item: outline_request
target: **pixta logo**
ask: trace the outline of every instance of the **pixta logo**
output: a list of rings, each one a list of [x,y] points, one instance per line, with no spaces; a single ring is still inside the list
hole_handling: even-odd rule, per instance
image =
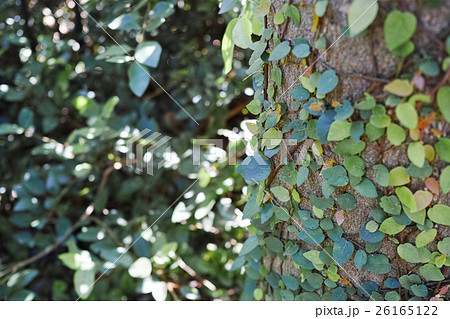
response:
[[[126,166],[132,168],[139,172],[143,172],[152,176],[153,176],[155,163],[156,159],[160,160],[156,164],[157,169],[163,167],[167,160],[163,153],[170,154],[171,152],[170,145],[165,143],[167,143],[173,138],[148,129],[145,129],[129,138],[126,143],[127,152],[126,155]]]

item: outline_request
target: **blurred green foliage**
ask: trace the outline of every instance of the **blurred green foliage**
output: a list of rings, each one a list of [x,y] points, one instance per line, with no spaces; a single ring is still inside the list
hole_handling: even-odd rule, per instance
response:
[[[240,71],[224,76],[220,45],[227,21],[218,15],[217,1],[177,1],[126,0],[80,1],[83,10],[73,1],[37,1],[5,0],[0,5],[0,300],[73,300],[79,298],[91,300],[173,300],[247,299],[242,293],[244,282],[238,266],[231,266],[244,238],[241,208],[244,181],[226,159],[217,155],[217,148],[204,146],[200,166],[193,165],[191,147],[193,137],[223,139],[225,158],[230,144],[243,151],[240,111],[249,100],[244,91],[248,85]],[[125,165],[125,157],[133,151],[126,148],[127,139],[145,128],[170,136],[171,154],[154,154],[158,159],[171,156],[162,169],[155,169],[153,177]],[[244,58],[242,54],[235,56],[235,64]]]

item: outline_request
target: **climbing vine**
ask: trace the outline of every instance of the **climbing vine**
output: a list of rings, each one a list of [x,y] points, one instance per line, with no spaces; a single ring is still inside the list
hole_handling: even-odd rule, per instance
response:
[[[384,20],[384,44],[387,50],[399,58],[397,73],[389,79],[340,72],[327,63],[321,56],[333,44],[327,44],[327,33],[320,33],[321,18],[330,10],[328,0],[314,1],[310,4],[289,1],[279,10],[268,0],[243,2],[239,16],[229,22],[221,45],[226,73],[232,70],[234,47],[253,50],[246,73],[253,78],[254,99],[247,105],[247,111],[258,118],[245,124],[252,137],[248,144],[248,157],[236,168],[248,184],[248,201],[243,211],[244,218],[251,219],[250,234],[233,265],[233,269],[244,267],[247,275],[246,293],[257,300],[443,300],[448,292],[447,268],[450,264],[450,208],[447,204],[450,187],[450,139],[446,137],[450,115],[449,57],[436,59],[416,50],[412,39],[418,28],[416,16],[400,6],[386,13]],[[343,36],[357,39],[369,36],[371,24],[378,18],[380,9],[378,1],[353,0],[347,10],[348,24],[342,30]],[[382,94],[375,95],[369,89],[359,100],[334,100],[332,96],[340,81],[340,75],[354,77],[354,81],[367,80],[382,84]],[[409,166],[385,167],[381,156],[368,162],[362,155],[369,143],[389,143],[390,147],[385,153],[405,149],[409,162]],[[303,8],[313,5],[313,20],[310,31],[316,34],[314,44],[306,38],[286,38],[286,29],[293,25],[301,26]],[[359,198],[376,200],[378,204],[372,209],[356,234],[346,234],[344,225],[358,213]],[[292,62],[305,71],[298,78],[286,80],[283,66]],[[355,280],[355,270],[382,276],[381,282]],[[296,270],[284,273],[273,261],[291,259]],[[396,256],[390,258],[380,251],[387,241],[396,246]],[[425,79],[439,77],[444,74],[435,87],[425,92]],[[219,13],[225,13],[236,6],[236,1],[224,0]],[[310,182],[320,188],[312,196],[303,186]],[[450,55],[450,36],[442,46]],[[403,67],[407,61],[412,67],[413,73]],[[333,156],[324,153],[324,147],[331,149]],[[320,62],[322,72],[315,67]],[[283,90],[283,81],[289,88]]]

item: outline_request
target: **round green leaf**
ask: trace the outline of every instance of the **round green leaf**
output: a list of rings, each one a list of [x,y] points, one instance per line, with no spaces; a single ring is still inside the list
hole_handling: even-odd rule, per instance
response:
[[[319,80],[318,86],[317,89],[317,95],[322,95],[326,94],[330,92],[337,86],[338,82],[338,78],[334,70],[326,70],[322,75]]]
[[[399,186],[407,184],[410,182],[410,176],[405,172],[405,168],[400,166],[393,169],[389,172],[389,186]]]
[[[354,37],[367,29],[372,23],[375,19],[377,15],[379,6],[377,1],[359,0],[354,0],[349,8],[348,15],[348,23],[350,35],[352,37]]]
[[[136,49],[135,56],[136,60],[141,63],[150,67],[156,68],[158,65],[160,57],[162,50],[161,46],[158,42],[154,41],[144,42],[139,44]]]
[[[396,223],[393,217],[388,217],[390,218],[385,219],[379,228],[380,231],[389,235],[394,235],[402,231],[405,227],[405,225],[400,225]]]
[[[447,87],[441,87],[438,92],[437,97],[437,103],[440,110],[445,120],[450,123],[450,87],[446,86]]]
[[[450,207],[446,205],[442,204],[437,204],[428,210],[427,214],[430,219],[431,220],[436,223],[448,226],[450,226]]]
[[[410,144],[409,144],[407,152],[408,157],[412,163],[416,166],[420,168],[423,167],[425,160],[425,150],[423,146],[420,142],[414,142]]]
[[[417,22],[415,17],[412,13],[406,12],[402,13],[401,11],[397,10],[392,10],[388,15],[384,23],[384,31],[385,39],[388,50],[392,51],[398,48],[402,45],[406,43],[413,35],[415,31]]]
[[[398,146],[402,144],[405,140],[406,138],[406,134],[403,128],[400,126],[396,124],[391,122],[388,126],[387,129],[387,137],[390,143],[394,145],[394,146]]]
[[[410,129],[413,129],[417,127],[418,121],[418,115],[416,110],[414,106],[411,104],[407,102],[408,103],[403,103],[399,104],[396,108],[396,115],[401,124],[406,127]]]
[[[433,229],[426,230],[421,232],[416,238],[416,246],[419,248],[424,246],[433,241],[437,234],[437,230],[433,228]]]

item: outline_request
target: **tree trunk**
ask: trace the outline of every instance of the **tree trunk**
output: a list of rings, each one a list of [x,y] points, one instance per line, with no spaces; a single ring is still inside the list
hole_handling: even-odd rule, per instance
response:
[[[273,20],[275,12],[282,11],[285,1],[274,0],[267,21],[267,27],[277,31],[281,39],[292,41],[296,38],[303,37],[308,39],[312,47],[320,35],[325,35],[327,42],[327,49],[321,50],[312,49],[312,53],[307,59],[306,67],[301,67],[301,61],[292,54],[287,55],[285,64],[279,65],[283,75],[282,85],[275,93],[275,101],[288,104],[290,119],[296,119],[299,113],[292,108],[293,98],[288,94],[300,84],[299,78],[310,66],[312,71],[334,69],[339,79],[339,84],[326,98],[328,104],[346,99],[353,103],[363,97],[363,92],[370,92],[382,105],[387,94],[383,90],[383,86],[402,72],[415,72],[410,56],[403,60],[387,51],[384,40],[383,25],[386,15],[394,9],[412,12],[417,18],[418,25],[413,40],[417,52],[424,50],[427,54],[440,61],[446,56],[442,42],[449,30],[450,18],[450,2],[446,1],[440,8],[432,8],[424,6],[421,1],[380,1],[378,15],[364,36],[353,39],[341,35],[347,25],[347,13],[351,0],[329,1],[326,13],[320,20],[317,31],[311,32],[315,0],[292,1],[300,10],[302,22],[299,27],[289,20],[283,36],[284,25],[274,25]],[[407,227],[399,235],[385,236],[382,247],[376,252],[384,254],[389,258],[392,268],[388,274],[380,275],[356,268],[352,257],[339,271],[341,278],[345,278],[355,287],[368,280],[374,281],[381,286],[386,276],[398,278],[411,270],[414,265],[404,265],[398,260],[396,246],[388,237],[396,237],[400,243],[414,242],[417,232],[417,227]],[[375,181],[375,170],[371,167],[376,164],[384,164],[389,170],[399,166],[407,167],[410,163],[406,151],[406,143],[395,148],[384,136],[373,142],[365,138],[366,146],[361,155],[366,165],[366,177],[372,180],[378,191],[390,195],[394,187],[382,188]],[[366,198],[359,195],[350,186],[347,190],[357,199],[357,208],[345,213],[345,220],[341,226],[344,230],[344,237],[353,242],[356,250],[359,246],[364,248],[365,243],[359,236],[359,230],[368,219],[372,210],[379,206],[378,199]],[[321,184],[322,178],[319,171],[310,173],[308,180],[299,188],[301,198],[300,209],[312,211],[312,206],[308,198],[313,195],[322,196]],[[266,256],[263,264],[269,269],[282,275],[288,274],[299,278],[301,274],[290,257],[283,259]],[[285,242],[289,240],[299,245],[301,250],[322,249],[301,241],[294,233],[287,231],[288,223],[284,223],[280,236]],[[336,160],[337,164],[343,165],[343,157],[332,152],[335,142],[323,145],[323,161]],[[417,190],[425,189],[424,179],[412,178],[409,187],[413,193]],[[437,181],[446,163],[438,160],[433,163],[433,176]],[[433,78],[426,78],[427,86],[424,91],[428,93],[441,81],[443,75]],[[434,145],[438,139],[431,133],[431,128],[426,128],[423,138],[424,143]],[[434,196],[432,204],[442,203],[449,205],[449,193],[446,195]],[[437,237],[443,238],[449,235],[449,228],[439,224]],[[271,159],[274,167],[278,167],[286,155],[281,152]],[[290,147],[294,161],[300,155],[301,146],[296,149]],[[445,121],[441,130],[444,136],[448,136],[450,125]],[[283,184],[279,179],[280,170],[270,186]],[[331,239],[326,239],[321,245],[322,247],[332,245]],[[387,108],[388,115],[393,116],[395,112],[394,108]],[[331,197],[335,199],[339,192],[338,187]],[[448,269],[443,269],[444,276],[448,278]],[[435,249],[435,242],[426,247]],[[273,43],[269,43],[269,50],[273,50]],[[325,216],[331,216],[331,211],[327,210]],[[272,67],[269,63],[269,74]],[[301,225],[300,220],[294,219]]]

